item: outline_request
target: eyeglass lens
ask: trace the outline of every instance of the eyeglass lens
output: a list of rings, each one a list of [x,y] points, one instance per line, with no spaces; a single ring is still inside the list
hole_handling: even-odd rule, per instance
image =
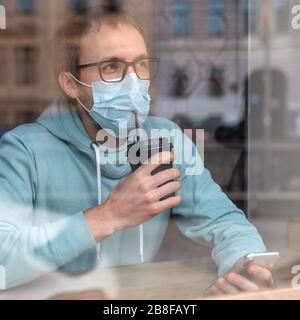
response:
[[[107,82],[119,82],[124,78],[127,67],[127,63],[122,61],[110,61],[102,63],[99,67],[99,72],[102,79]],[[135,62],[134,67],[136,73],[138,77],[142,80],[149,80],[155,76],[157,72],[158,67],[158,63],[156,60],[146,59],[142,59]]]

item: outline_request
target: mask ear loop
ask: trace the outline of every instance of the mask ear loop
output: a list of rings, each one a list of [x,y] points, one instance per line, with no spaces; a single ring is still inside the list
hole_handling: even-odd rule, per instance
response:
[[[92,88],[93,86],[80,81],[80,80],[76,78],[73,74],[69,73],[70,76],[77,82],[82,85],[87,87]]]
[[[81,101],[78,97],[77,97],[75,98],[78,103],[82,106],[87,113],[90,113],[92,111],[88,109]]]
[[[74,74],[69,73],[72,78],[78,83],[84,86],[91,88],[94,86],[90,85],[89,85],[83,82],[82,82],[73,75]],[[92,111],[88,109],[81,101],[77,96],[76,98],[75,98],[78,103],[82,106],[87,113],[89,113]]]

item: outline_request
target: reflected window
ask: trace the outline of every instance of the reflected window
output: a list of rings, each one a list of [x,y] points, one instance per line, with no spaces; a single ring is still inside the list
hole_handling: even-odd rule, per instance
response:
[[[69,0],[69,6],[70,10],[78,14],[86,13],[88,5],[88,0]]]
[[[213,0],[209,2],[208,7],[208,29],[209,35],[217,37],[220,37],[224,35],[225,31],[225,6],[223,1],[215,0]]]
[[[176,1],[172,1],[171,5],[172,23],[172,31],[174,36],[179,38],[182,37],[186,36],[188,34],[189,24],[189,9],[188,4],[186,0],[174,0]]]
[[[218,66],[211,66],[210,70],[209,83],[209,95],[213,97],[220,97],[224,95],[225,93],[225,89],[224,72],[223,68],[222,68]]]
[[[276,11],[276,24],[277,32],[280,33],[287,33],[290,29],[290,12],[291,10],[290,1],[286,0],[275,0],[274,5],[274,7]]]
[[[36,48],[32,47],[19,47],[21,48],[16,48],[16,75],[15,73],[16,83],[19,85],[28,85],[35,84],[37,80],[37,71],[38,55],[38,51]]]
[[[258,9],[257,0],[250,0],[252,1],[247,0],[243,0],[242,4],[243,20],[243,32],[245,35],[257,33],[257,27]]]
[[[21,13],[28,14],[30,14],[34,12],[35,11],[36,1],[37,0],[16,0],[16,10]]]
[[[178,67],[176,67],[172,77],[172,95],[176,97],[183,97],[187,94],[188,84],[188,78],[186,70],[182,68]]]

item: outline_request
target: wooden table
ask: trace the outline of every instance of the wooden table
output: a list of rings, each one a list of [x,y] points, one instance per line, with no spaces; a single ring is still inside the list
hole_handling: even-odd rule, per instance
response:
[[[203,292],[216,278],[216,267],[210,258],[206,257],[202,259],[198,259],[164,262],[113,268],[100,268],[81,275],[72,275],[57,273],[57,272],[49,274],[21,287],[5,291],[0,294],[0,299],[46,299],[54,295],[69,292],[79,292],[77,291],[96,289],[105,292],[108,298],[115,299],[203,299]],[[274,272],[276,283],[274,290],[259,293],[230,297],[231,296],[221,298],[232,299],[242,298],[249,299],[268,299],[275,295],[278,299],[286,297],[291,293],[290,297],[294,299],[300,298],[300,291],[293,289],[283,290],[280,288],[290,288],[293,275],[291,271],[292,266],[296,264],[300,264],[300,251],[290,250],[281,251],[281,259],[277,265]]]

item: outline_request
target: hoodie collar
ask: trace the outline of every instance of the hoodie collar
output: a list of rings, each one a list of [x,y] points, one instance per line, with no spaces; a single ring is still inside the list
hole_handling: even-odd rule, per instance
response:
[[[85,129],[75,108],[71,107],[63,101],[64,100],[57,98],[50,106],[36,121],[38,123],[53,135],[59,139],[72,145],[78,150],[86,155],[95,162],[95,154],[93,148],[91,147],[92,141]],[[101,174],[111,178],[118,179],[130,173],[131,169],[129,163],[123,164],[107,164],[101,165]],[[107,152],[111,154],[120,152],[119,149],[111,149]],[[100,148],[100,152],[104,157],[104,148]]]

